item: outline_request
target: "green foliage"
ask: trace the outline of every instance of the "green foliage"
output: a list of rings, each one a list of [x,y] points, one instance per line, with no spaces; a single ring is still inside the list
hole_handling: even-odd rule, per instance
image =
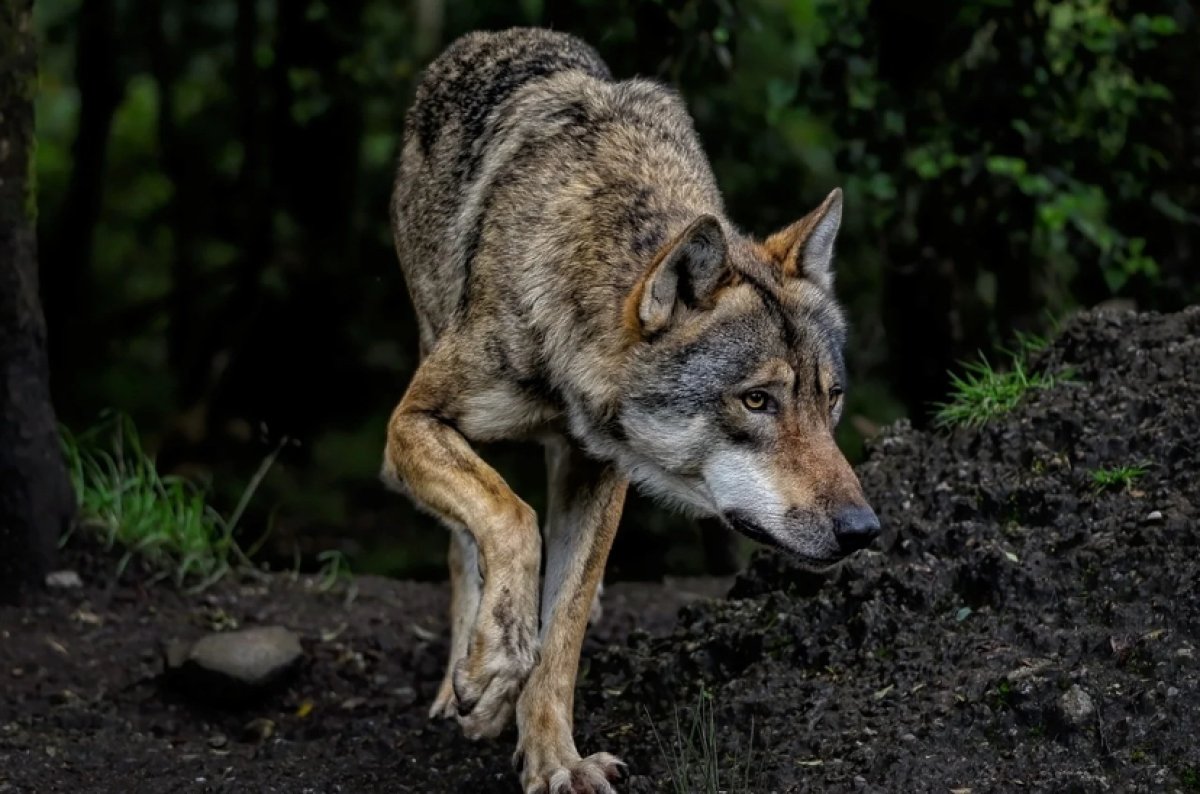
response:
[[[61,430],[63,451],[77,499],[79,520],[74,530],[91,534],[107,548],[121,551],[116,574],[121,575],[134,560],[141,560],[154,579],[170,577],[176,585],[201,591],[233,571],[258,573],[251,560],[266,538],[266,534],[244,551],[234,535],[252,500],[286,444],[286,439],[262,460],[242,492],[234,509],[226,517],[212,506],[208,490],[186,477],[160,474],[154,458],[146,454],[133,421],[125,415],[111,414],[78,437],[65,428]],[[321,590],[328,590],[351,577],[351,565],[342,551],[331,549],[316,553],[316,583]],[[69,542],[70,533],[61,542]]]
[[[702,690],[693,709],[674,708],[673,734],[665,741],[647,711],[647,720],[669,771],[672,789],[676,794],[748,794],[756,790],[752,785],[754,728],[751,722],[749,739],[744,758],[723,759],[717,729],[712,694]],[[722,767],[731,763],[732,768]]]
[[[1091,472],[1091,481],[1098,492],[1102,491],[1122,489],[1128,490],[1139,479],[1146,474],[1150,464],[1146,463],[1097,469]]]
[[[1016,348],[1008,353],[1008,367],[1002,370],[995,368],[982,354],[977,361],[964,363],[964,373],[950,375],[952,391],[949,400],[936,404],[935,423],[943,427],[964,426],[970,428],[978,428],[1015,408],[1029,391],[1051,388],[1057,379],[1051,374],[1029,372],[1028,356],[1044,347],[1046,343],[1042,338],[1020,334]]]
[[[996,711],[1008,710],[1012,708],[1013,695],[1012,686],[1008,680],[1005,679],[998,682],[996,686],[987,693],[990,707]]]
[[[261,457],[258,426],[306,440],[264,486],[283,516],[344,525],[353,519],[340,496],[378,464],[378,443],[343,443],[341,438],[368,438],[416,365],[417,330],[396,268],[386,210],[405,112],[421,70],[452,38],[472,29],[538,24],[578,34],[595,45],[619,77],[641,74],[673,83],[687,100],[734,221],[762,236],[808,212],[835,184],[846,189],[846,214],[839,242],[838,291],[851,320],[851,400],[839,439],[852,452],[871,428],[907,412],[917,419],[947,391],[947,369],[979,349],[997,361],[997,344],[1019,330],[1043,330],[1042,316],[1114,297],[1134,300],[1141,308],[1170,310],[1200,299],[1193,252],[1200,246],[1200,177],[1195,164],[1200,55],[1195,11],[1186,0],[1033,0],[968,0],[952,4],[873,3],[868,0],[597,0],[403,4],[385,0],[165,1],[152,7],[116,3],[107,43],[100,31],[85,48],[78,0],[38,0],[34,8],[41,38],[36,157],[43,279],[60,415],[73,422],[115,404],[156,436],[195,416],[184,454],[235,472]],[[980,362],[959,380],[987,397],[992,367]],[[81,172],[76,158],[96,140],[104,144],[100,162]],[[65,239],[90,243],[60,251]],[[501,471],[519,478],[528,465]]]
[[[1153,283],[1161,274],[1154,247],[1132,224],[1147,225],[1152,215],[1166,229],[1171,200],[1151,208],[1145,200],[1172,183],[1169,160],[1145,125],[1170,113],[1171,90],[1145,72],[1152,59],[1145,56],[1180,33],[1168,4],[1158,4],[1161,13],[1132,12],[1124,3],[1107,0],[1037,0],[1030,11],[1019,12],[1008,2],[958,3],[957,12],[940,25],[941,42],[913,42],[922,48],[953,42],[937,53],[942,60],[926,65],[918,91],[888,70],[878,47],[881,30],[871,30],[870,8],[863,2],[843,4],[828,12],[836,40],[826,49],[850,62],[843,85],[851,100],[839,123],[857,137],[841,143],[856,175],[873,180],[866,196],[878,200],[879,223],[904,239],[938,248],[985,225],[1003,224],[993,234],[1005,242],[1000,250],[978,252],[985,257],[1023,258],[1043,264],[1044,276],[1034,285],[1056,309],[1071,304],[1071,285],[1096,267],[1111,293],[1119,295],[1136,276]],[[986,259],[975,278],[1004,275]],[[988,309],[997,309],[994,295],[983,296]]]
[[[160,476],[153,460],[145,455],[131,419],[116,417],[77,438],[63,429],[63,449],[78,501],[80,520],[87,530],[96,532],[108,548],[119,547],[124,550],[118,567],[121,572],[135,556],[140,556],[163,575],[172,574],[179,585],[192,574],[213,582],[228,572],[234,547],[232,529],[207,503],[204,492],[193,483],[180,477]]]
[[[318,574],[319,587],[323,590],[333,589],[338,583],[349,580],[352,574],[351,567],[344,553],[335,549],[330,549],[317,554],[317,560],[320,566]]]
[[[191,584],[199,590],[219,580],[236,565],[249,563],[234,538],[234,530],[260,480],[274,460],[271,455],[245,489],[241,502],[229,517],[221,516],[208,502],[205,490],[183,477],[160,475],[153,459],[145,453],[133,422],[128,417],[114,415],[77,437],[63,428],[62,446],[78,502],[81,529],[94,534],[109,548],[117,548],[123,553],[118,564],[118,575],[137,557],[161,577],[170,576],[177,585]]]

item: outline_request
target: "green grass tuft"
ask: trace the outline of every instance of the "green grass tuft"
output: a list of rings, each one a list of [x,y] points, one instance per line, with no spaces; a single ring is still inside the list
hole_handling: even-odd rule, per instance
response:
[[[267,457],[249,483],[232,515],[224,517],[208,504],[206,491],[191,480],[176,476],[162,476],[143,449],[134,424],[128,417],[113,415],[78,437],[63,429],[62,446],[78,502],[80,526],[93,533],[109,548],[121,548],[118,576],[134,558],[140,558],[161,578],[170,576],[178,586],[188,584],[199,590],[219,580],[236,565],[249,566],[249,561],[234,539],[234,531],[254,492],[279,453],[280,447]]]
[[[951,373],[951,393],[947,401],[935,404],[934,423],[940,427],[957,427],[979,428],[1016,407],[1024,396],[1032,390],[1051,388],[1058,380],[1053,375],[1029,372],[1028,356],[1045,348],[1048,343],[1044,338],[1018,333],[1016,348],[1004,351],[1009,359],[1009,366],[1003,370],[997,369],[981,354],[978,361],[964,363],[964,374]]]
[[[647,709],[646,715],[659,749],[667,764],[674,794],[749,794],[757,789],[752,784],[754,729],[752,721],[745,758],[736,761],[722,783],[722,762],[717,734],[712,695],[702,690],[695,709],[682,710],[676,706],[674,714],[673,736],[667,743],[653,722]],[[690,725],[685,729],[688,718],[683,712],[690,711]]]
[[[1150,464],[1146,463],[1098,469],[1091,472],[1091,479],[1093,484],[1098,492],[1120,489],[1129,489],[1139,479],[1146,474]]]

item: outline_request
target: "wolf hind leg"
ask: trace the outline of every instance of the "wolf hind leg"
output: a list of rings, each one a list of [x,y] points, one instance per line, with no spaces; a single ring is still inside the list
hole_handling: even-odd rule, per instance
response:
[[[476,621],[480,599],[482,580],[479,573],[478,549],[472,537],[463,527],[452,527],[448,555],[451,590],[450,617],[450,646],[446,671],[436,697],[429,711],[430,719],[448,719],[456,717],[458,706],[453,684],[455,668],[467,655],[470,632]]]
[[[534,511],[511,490],[498,473],[476,454],[452,421],[446,420],[446,400],[464,392],[462,362],[438,356],[436,350],[419,368],[389,423],[384,466],[385,477],[401,485],[416,502],[450,525],[465,527],[475,544],[482,581],[474,620],[465,636],[466,655],[456,661],[450,678],[459,722],[468,738],[492,737],[500,733],[513,717],[516,700],[538,657],[538,585],[542,543]]]

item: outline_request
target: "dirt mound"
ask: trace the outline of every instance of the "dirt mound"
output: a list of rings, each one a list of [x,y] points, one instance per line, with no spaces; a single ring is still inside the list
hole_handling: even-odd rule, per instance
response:
[[[1034,362],[1035,368],[1070,378],[1050,390],[1034,392],[1011,414],[978,430],[920,434],[901,422],[878,439],[859,475],[887,530],[883,553],[862,555],[831,575],[812,575],[772,552],[760,552],[726,601],[686,608],[674,635],[604,656],[592,669],[601,679],[584,701],[610,713],[626,702],[658,703],[657,723],[672,721],[663,693],[680,700],[701,681],[713,694],[720,732],[747,735],[754,720],[758,790],[975,791],[1200,791],[1200,501],[1200,309],[1169,316],[1097,313],[1076,317]],[[1102,487],[1093,473],[1128,466],[1145,468],[1141,477]],[[643,769],[661,764],[652,742],[633,763]]]
[[[1092,314],[1077,317],[1033,365],[1072,379],[1030,395],[1015,412],[978,430],[920,434],[901,424],[882,435],[859,473],[887,529],[883,550],[860,555],[833,574],[809,574],[775,553],[760,552],[726,599],[704,599],[714,582],[659,586],[619,584],[606,593],[606,616],[586,645],[575,712],[580,750],[618,752],[635,772],[622,793],[673,791],[665,757],[700,690],[710,693],[725,791],[741,775],[753,726],[750,791],[1200,791],[1200,447],[1200,309],[1172,316]],[[107,576],[113,562],[77,550],[70,560],[84,585],[50,593],[23,608],[0,608],[0,792],[113,791],[516,792],[509,764],[515,736],[474,745],[449,722],[429,723],[425,714],[440,679],[446,649],[445,586],[362,578],[351,591],[322,592],[311,580],[225,582],[200,597]],[[161,644],[220,628],[279,624],[300,634],[307,660],[286,691],[233,710],[182,697],[163,684]],[[1103,489],[1092,473],[1124,466],[1143,466],[1144,475]]]

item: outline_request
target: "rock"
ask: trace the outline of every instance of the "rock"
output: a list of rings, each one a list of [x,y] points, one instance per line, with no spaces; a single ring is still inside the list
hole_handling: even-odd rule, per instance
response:
[[[1089,727],[1095,715],[1095,706],[1089,694],[1076,683],[1059,698],[1058,705],[1059,714],[1065,726],[1077,729],[1083,729]]]
[[[1158,510],[1154,510],[1147,514],[1144,520],[1148,524],[1161,524],[1164,520],[1164,516],[1162,512]]]
[[[273,626],[210,634],[193,643],[173,642],[166,647],[166,677],[192,695],[229,704],[243,702],[265,692],[281,682],[292,672],[303,657],[303,650],[296,635],[284,627]]]
[[[47,574],[45,578],[45,583],[47,587],[57,589],[76,589],[82,587],[83,583],[78,573],[73,570],[59,570]]]
[[[341,708],[346,711],[352,711],[364,705],[367,701],[366,697],[357,696],[349,698],[342,702]]]
[[[229,743],[227,738],[224,734],[218,733],[209,737],[208,744],[211,749],[220,749],[225,747]]]

